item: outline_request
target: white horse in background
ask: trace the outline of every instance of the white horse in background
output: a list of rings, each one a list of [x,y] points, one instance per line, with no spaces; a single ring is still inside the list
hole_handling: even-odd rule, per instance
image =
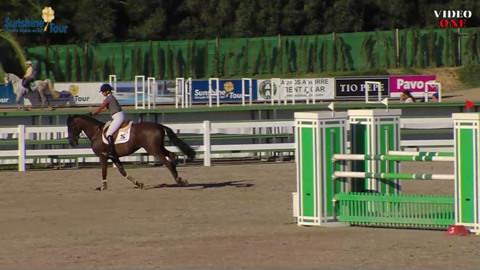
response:
[[[35,91],[37,91],[41,99],[41,109],[43,110],[46,100],[49,107],[50,107],[50,101],[47,97],[46,92],[48,91],[55,100],[59,97],[60,93],[54,90],[52,82],[48,79],[44,80],[36,80],[34,83],[33,91],[29,92],[22,84],[22,79],[14,74],[10,73],[5,73],[5,84],[12,84],[14,92],[16,95],[16,99],[17,109],[25,108],[20,102],[22,97],[26,96],[30,98],[30,95]]]

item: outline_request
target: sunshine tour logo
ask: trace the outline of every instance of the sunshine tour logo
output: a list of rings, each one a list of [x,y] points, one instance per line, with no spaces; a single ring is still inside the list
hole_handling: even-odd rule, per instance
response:
[[[42,11],[42,20],[28,19],[12,19],[7,16],[4,20],[4,29],[6,32],[21,33],[42,33],[46,32],[55,34],[60,33],[67,33],[69,27],[65,25],[58,25],[53,22],[55,15],[54,10],[50,7],[45,7]]]
[[[440,20],[438,20],[438,24],[440,28],[466,28],[467,26],[467,19],[471,18],[473,13],[469,10],[434,10],[435,17]]]

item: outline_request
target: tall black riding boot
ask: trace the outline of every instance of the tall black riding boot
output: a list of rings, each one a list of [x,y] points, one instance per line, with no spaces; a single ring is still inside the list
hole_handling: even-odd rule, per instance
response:
[[[116,152],[113,136],[111,136],[111,135],[107,137],[108,143],[109,143],[108,148],[108,157],[113,160],[117,160],[118,158],[118,156]]]

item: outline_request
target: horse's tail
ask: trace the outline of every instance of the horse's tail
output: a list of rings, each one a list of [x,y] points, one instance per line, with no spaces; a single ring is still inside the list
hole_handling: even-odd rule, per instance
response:
[[[194,149],[193,149],[176,135],[174,131],[168,127],[163,125],[159,125],[164,128],[170,141],[182,151],[188,158],[192,160],[196,158],[196,153]]]
[[[58,99],[60,94],[56,91],[54,89],[53,84],[50,79],[46,79],[44,82],[47,84],[47,88],[51,95],[54,99]]]

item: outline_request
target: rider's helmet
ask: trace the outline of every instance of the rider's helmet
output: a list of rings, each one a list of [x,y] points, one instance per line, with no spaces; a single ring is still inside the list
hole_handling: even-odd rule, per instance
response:
[[[31,65],[30,66],[32,65],[32,61],[28,60],[24,63],[27,65]]]
[[[112,86],[109,84],[103,84],[100,89],[100,92],[104,92],[113,90]]]

